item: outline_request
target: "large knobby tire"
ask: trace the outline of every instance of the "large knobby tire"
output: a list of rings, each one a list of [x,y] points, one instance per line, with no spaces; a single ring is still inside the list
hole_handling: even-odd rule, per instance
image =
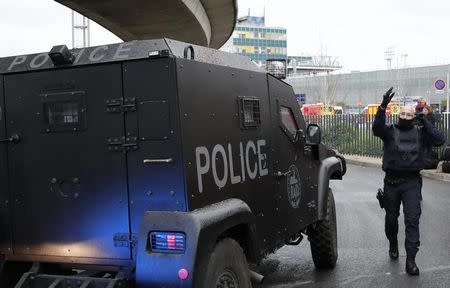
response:
[[[334,198],[331,189],[329,189],[327,204],[327,214],[325,218],[309,228],[308,231],[308,239],[310,242],[312,256],[315,266],[319,269],[327,269],[334,268],[338,257],[337,240],[336,212]]]
[[[450,145],[449,145],[445,147],[442,154],[442,160],[449,161],[450,161]]]
[[[206,272],[201,282],[202,284],[201,288],[252,288],[251,284],[249,270],[245,256],[241,247],[234,239],[226,238],[217,243],[209,258],[206,265]]]
[[[442,172],[445,173],[450,173],[450,161],[444,161],[442,165]]]

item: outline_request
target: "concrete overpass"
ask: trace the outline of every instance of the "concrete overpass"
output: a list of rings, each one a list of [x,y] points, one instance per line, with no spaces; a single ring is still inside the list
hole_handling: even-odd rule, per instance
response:
[[[98,23],[125,41],[161,38],[165,37],[200,45],[215,48],[221,47],[233,33],[237,17],[237,0],[55,0]]]

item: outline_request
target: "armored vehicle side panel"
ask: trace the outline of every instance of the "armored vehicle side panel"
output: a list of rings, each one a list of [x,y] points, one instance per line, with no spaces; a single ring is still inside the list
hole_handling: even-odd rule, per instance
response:
[[[300,112],[292,87],[284,82],[270,75],[267,75],[273,123],[272,133],[274,133],[275,140],[273,144],[274,153],[277,157],[274,162],[274,168],[273,172],[279,176],[276,179],[276,183],[279,194],[278,208],[281,214],[278,218],[283,219],[281,228],[285,238],[293,235],[317,219],[317,175],[319,160],[310,152],[309,148],[302,139],[306,132],[306,124]]]
[[[177,59],[178,82],[183,135],[183,149],[185,157],[185,168],[190,211],[231,198],[241,199],[248,204],[258,223],[263,224],[258,237],[265,246],[272,246],[276,240],[276,234],[267,232],[276,230],[279,225],[276,221],[274,201],[276,201],[276,188],[269,173],[272,163],[272,152],[269,148],[272,144],[270,107],[265,74],[222,66],[210,65],[189,60]],[[244,127],[243,121],[242,106],[244,101],[248,101],[251,106],[254,101],[259,108],[255,126]]]
[[[300,148],[295,138],[298,130],[306,131],[306,125],[301,115],[291,86],[267,74],[221,66],[211,65],[183,59],[177,59],[177,70],[183,137],[183,144],[189,209],[192,210],[231,198],[238,198],[247,203],[254,215],[259,244],[263,253],[279,245],[284,245],[284,239],[292,236],[317,218],[317,172],[318,160],[310,153],[304,153],[305,144]]]

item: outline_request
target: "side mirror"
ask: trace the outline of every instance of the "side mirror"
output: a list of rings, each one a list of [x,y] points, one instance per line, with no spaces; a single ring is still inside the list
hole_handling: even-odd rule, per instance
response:
[[[309,124],[307,128],[306,139],[306,144],[311,145],[319,145],[321,141],[321,132],[320,127],[316,124]]]

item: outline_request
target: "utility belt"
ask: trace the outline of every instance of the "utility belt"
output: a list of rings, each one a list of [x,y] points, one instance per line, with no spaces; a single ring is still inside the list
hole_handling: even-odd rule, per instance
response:
[[[393,186],[397,186],[402,184],[410,180],[417,179],[421,179],[420,171],[413,171],[405,173],[404,171],[388,170],[386,173],[384,180],[384,184],[386,185]]]
[[[384,183],[385,185],[394,186],[398,186],[408,181],[408,179],[406,178],[389,178],[385,177],[384,179]]]

